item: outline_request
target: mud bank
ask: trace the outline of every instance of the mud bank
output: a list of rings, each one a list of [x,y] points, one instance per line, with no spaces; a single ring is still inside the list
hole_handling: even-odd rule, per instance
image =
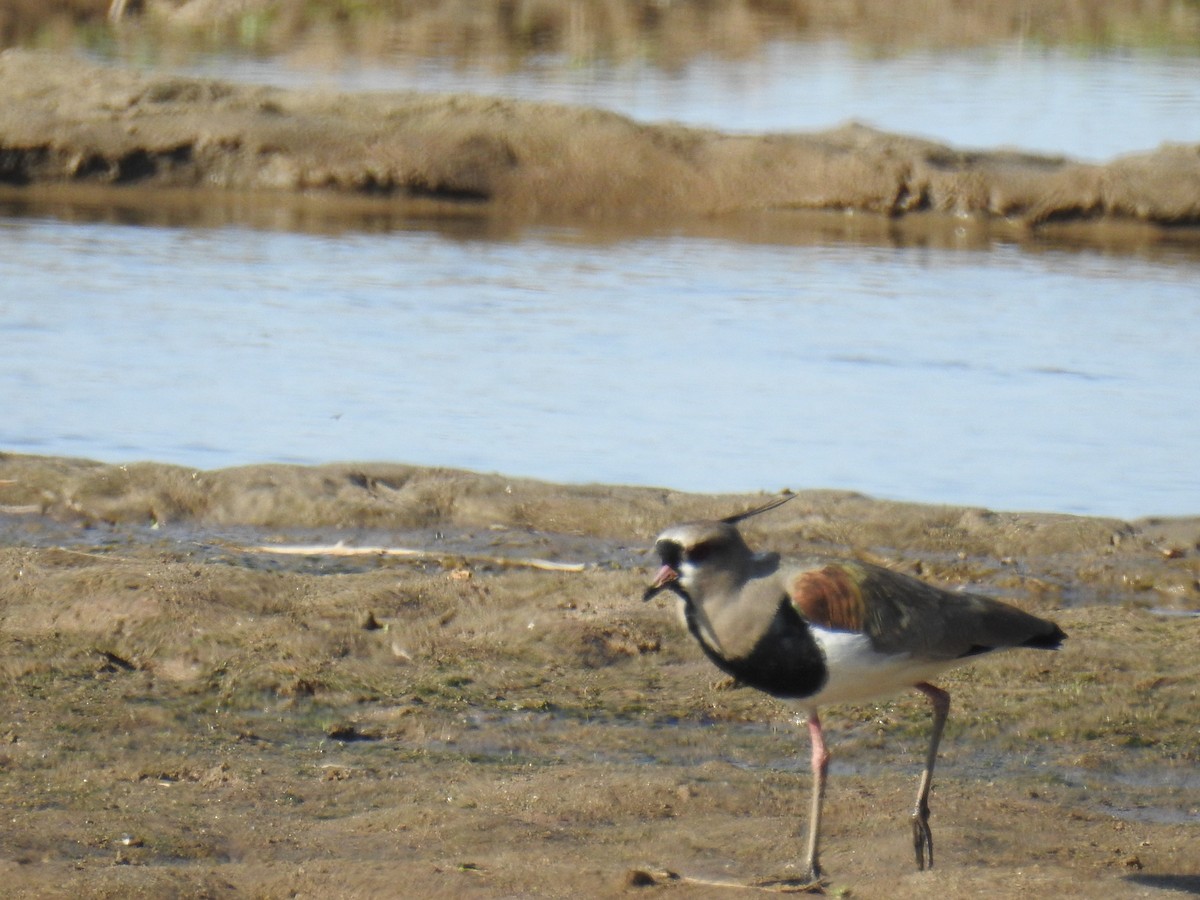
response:
[[[0,514],[51,522],[73,529],[127,527],[156,530],[168,526],[200,532],[234,528],[334,534],[364,532],[532,532],[552,536],[546,553],[561,559],[568,536],[614,542],[643,553],[664,523],[719,517],[762,500],[750,495],[695,495],[665,489],[600,485],[564,485],[460,470],[377,463],[310,466],[267,464],[206,471],[158,463],[109,464],[87,460],[0,453]],[[1062,603],[1127,603],[1182,612],[1200,609],[1200,517],[1150,518],[1135,521],[885,501],[846,491],[801,490],[794,501],[753,526],[753,531],[778,546],[874,556],[925,574],[972,580],[997,577],[1000,588],[1051,592]],[[1026,579],[1022,572],[1029,566],[1058,571],[1056,586]]]
[[[8,51],[0,55],[0,184],[17,190],[42,185],[178,188],[208,192],[248,191],[287,196],[317,192],[368,198],[423,214],[574,218],[700,217],[782,210],[865,212],[893,218],[920,212],[1016,223],[1022,228],[1063,221],[1149,223],[1154,226],[1194,226],[1200,223],[1200,145],[1168,146],[1097,165],[1011,152],[965,151],[852,124],[817,134],[732,135],[665,124],[647,125],[604,111],[471,96],[432,96],[413,93],[343,95],[236,85],[95,66],[61,55]],[[1189,227],[1174,231],[1191,239],[1200,233]]]
[[[760,499],[602,486],[565,486],[401,465],[261,466],[215,472],[0,454],[0,638],[3,642],[0,865],[8,896],[675,896],[728,896],[729,887],[794,876],[808,786],[807,747],[789,708],[719,681],[665,605],[641,602],[650,539],[668,521],[730,513]],[[1200,520],[1123,522],[886,503],[847,493],[808,491],[746,530],[750,541],[779,549],[854,553],[951,585],[970,585],[1056,619],[1071,636],[1059,654],[1010,653],[952,673],[944,683],[956,697],[933,798],[937,869],[915,873],[907,820],[928,721],[919,698],[833,710],[825,717],[835,757],[825,829],[831,892],[841,896],[1161,896],[1200,891],[1195,783]],[[345,547],[399,543],[429,552],[409,557],[330,553],[338,541]],[[522,565],[529,555],[577,564],[568,569]],[[272,553],[301,541],[313,546],[305,555]]]

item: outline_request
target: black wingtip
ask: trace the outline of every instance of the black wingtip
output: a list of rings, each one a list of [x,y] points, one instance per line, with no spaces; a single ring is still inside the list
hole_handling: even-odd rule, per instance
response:
[[[1023,643],[1022,646],[1031,648],[1056,650],[1060,648],[1062,643],[1068,636],[1057,625],[1053,625],[1053,630],[1046,633],[1032,637]]]
[[[743,512],[722,518],[720,521],[726,524],[735,524],[746,519],[774,509],[795,498],[796,494],[789,492],[762,505]]]

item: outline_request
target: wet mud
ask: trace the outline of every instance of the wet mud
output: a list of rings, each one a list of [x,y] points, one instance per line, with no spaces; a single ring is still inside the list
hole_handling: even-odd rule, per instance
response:
[[[727,514],[762,501],[760,496],[705,496],[642,488],[563,485],[403,465],[257,466],[204,473],[170,466],[0,455],[0,640],[4,641],[0,856],[8,896],[726,896],[734,885],[776,890],[796,879],[809,781],[806,738],[796,710],[720,679],[663,603],[641,601],[653,535],[670,521]],[[1200,519],[1123,521],[882,502],[847,492],[808,491],[745,529],[753,544],[785,551],[848,554],[1005,599],[1058,621],[1070,637],[1059,653],[1006,653],[954,672],[943,682],[955,698],[932,799],[937,868],[915,872],[907,822],[929,723],[919,695],[827,712],[833,758],[826,819],[828,892],[838,896],[1167,896],[1200,891],[1196,716],[1200,676]]]

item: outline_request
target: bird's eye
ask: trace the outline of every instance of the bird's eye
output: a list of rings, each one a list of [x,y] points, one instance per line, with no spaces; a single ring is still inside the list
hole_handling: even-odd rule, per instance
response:
[[[666,565],[674,569],[678,568],[682,554],[682,549],[679,544],[672,541],[663,541],[658,544],[656,549],[664,565]]]
[[[685,560],[694,563],[701,563],[711,555],[712,547],[710,543],[702,542],[687,549],[684,553]]]

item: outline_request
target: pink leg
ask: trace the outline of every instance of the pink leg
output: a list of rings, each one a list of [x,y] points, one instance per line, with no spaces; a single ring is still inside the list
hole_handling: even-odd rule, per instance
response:
[[[920,780],[915,807],[912,816],[912,825],[914,848],[918,870],[933,867],[933,851],[931,831],[928,822],[930,813],[928,803],[934,766],[941,737],[948,715],[950,703],[950,694],[935,686],[923,682],[915,685],[931,702],[933,709],[933,719],[930,743],[928,748],[925,767]]]
[[[819,845],[819,835],[828,764],[830,758],[825,742],[819,717],[815,709],[809,713],[808,720],[812,751],[812,764],[813,781],[806,863],[806,880],[817,881],[822,877],[818,859]]]

